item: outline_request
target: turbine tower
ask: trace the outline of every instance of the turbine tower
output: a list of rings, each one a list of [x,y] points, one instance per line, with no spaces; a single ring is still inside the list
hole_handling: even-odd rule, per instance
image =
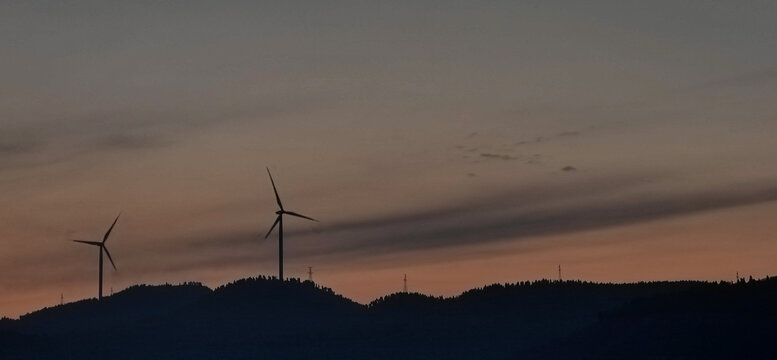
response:
[[[284,215],[289,215],[298,217],[318,222],[318,220],[293,212],[285,210],[279,196],[271,174],[268,167],[267,169],[268,175],[269,175],[279,209],[276,213],[277,217],[275,221],[266,235],[265,239],[269,236],[277,224],[279,231],[279,278],[282,282],[283,280],[283,224],[282,220]]]
[[[98,300],[101,300],[102,296],[103,278],[103,252],[107,255],[115,271],[116,269],[115,264],[105,244],[115,225],[119,218],[120,214],[116,218],[113,223],[105,234],[102,242],[91,241],[77,240],[72,240],[72,241],[85,244],[97,246],[99,247],[99,273]]]

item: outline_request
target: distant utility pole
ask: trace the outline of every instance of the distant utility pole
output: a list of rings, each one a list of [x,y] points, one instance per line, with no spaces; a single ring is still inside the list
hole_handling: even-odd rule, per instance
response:
[[[63,305],[64,303],[64,297],[62,292],[61,295],[61,301],[60,305]]]
[[[308,280],[312,282],[313,280],[313,276],[312,267],[309,266],[308,269]]]
[[[404,283],[403,290],[406,294],[408,292],[407,281],[407,276],[408,275],[404,274]]]
[[[558,268],[558,272],[559,282],[563,281],[562,280],[561,270],[561,266],[559,263]]]

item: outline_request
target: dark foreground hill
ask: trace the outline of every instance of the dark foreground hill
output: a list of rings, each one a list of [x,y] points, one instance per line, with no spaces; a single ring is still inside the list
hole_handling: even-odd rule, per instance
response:
[[[604,284],[544,281],[494,286],[471,290],[453,298],[436,298],[418,294],[393,294],[363,306],[309,282],[271,280],[260,278],[241,280],[213,290],[195,283],[158,286],[134,286],[98,302],[92,299],[41,310],[14,320],[0,320],[0,359],[106,359],[176,358],[183,359],[267,358],[366,359],[530,359],[749,358],[777,358],[777,348],[772,344],[777,334],[777,284],[776,278],[737,283],[667,282],[628,284]]]

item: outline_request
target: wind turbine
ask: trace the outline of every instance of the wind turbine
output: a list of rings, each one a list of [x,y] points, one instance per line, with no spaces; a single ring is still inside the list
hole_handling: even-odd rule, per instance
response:
[[[289,215],[298,217],[318,222],[318,220],[294,212],[288,211],[284,209],[268,167],[267,171],[271,181],[279,209],[276,213],[277,218],[264,238],[267,239],[277,224],[279,228],[279,279],[283,281],[283,225],[283,215]]]
[[[72,240],[72,241],[85,244],[97,246],[99,247],[99,285],[98,300],[101,300],[102,296],[103,276],[103,252],[107,255],[115,271],[116,269],[115,264],[105,244],[115,225],[119,218],[120,213],[116,218],[111,226],[105,234],[102,242],[91,241],[77,240]]]

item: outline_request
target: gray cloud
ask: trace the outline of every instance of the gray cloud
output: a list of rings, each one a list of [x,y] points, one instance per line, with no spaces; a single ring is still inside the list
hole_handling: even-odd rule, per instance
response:
[[[520,158],[513,156],[505,154],[485,153],[481,153],[480,156],[482,158],[498,160],[516,160]]]
[[[537,198],[532,199],[527,193],[503,194],[503,201],[464,203],[446,208],[394,217],[328,225],[320,227],[321,236],[332,239],[336,245],[322,249],[315,249],[310,255],[324,251],[334,254],[350,251],[375,254],[385,252],[441,248],[453,246],[479,244],[508,239],[559,234],[624,225],[733,207],[768,202],[777,200],[777,186],[756,184],[733,191],[729,188],[687,193],[635,193],[615,198],[599,195],[596,200],[571,201],[556,205],[552,202]],[[586,191],[586,186],[578,186],[575,191]]]
[[[557,137],[570,137],[577,136],[581,134],[581,132],[577,131],[565,131],[557,134]]]
[[[0,156],[7,155],[12,155],[27,154],[33,151],[37,148],[37,144],[34,142],[0,142]]]
[[[633,177],[559,185],[541,184],[427,211],[411,212],[400,215],[316,225],[313,231],[286,229],[286,235],[295,242],[288,250],[289,255],[298,259],[353,260],[417,250],[432,250],[484,244],[501,241],[562,234],[633,224],[727,208],[777,201],[777,187],[767,183],[694,191],[654,192],[647,189],[645,178]],[[261,240],[260,229],[255,232],[236,231],[194,239],[177,241],[164,251],[187,252],[193,256],[170,265],[177,270],[204,265],[211,266],[232,265],[246,261],[272,261],[275,255],[274,251],[267,251],[268,240]],[[235,249],[235,251],[212,254],[213,249]]]
[[[307,111],[328,104],[336,98],[331,95],[302,92],[302,94],[284,94],[260,99],[241,99],[229,109],[219,103],[207,108],[202,108],[197,99],[185,99],[191,102],[185,109],[179,107],[101,111],[88,112],[83,114],[37,120],[28,123],[19,120],[15,126],[7,126],[0,135],[0,171],[43,167],[76,159],[84,155],[105,150],[130,151],[170,146],[189,135],[220,126],[245,125],[250,122]]]
[[[554,135],[548,137],[544,136],[537,136],[530,140],[523,140],[502,145],[498,145],[494,144],[490,145],[470,146],[458,144],[453,147],[460,152],[466,153],[477,152],[479,148],[483,150],[490,149],[497,149],[500,151],[511,151],[517,147],[528,146],[546,143],[554,140],[581,136],[584,132],[577,130],[560,131]],[[519,160],[523,156],[492,152],[484,152],[478,156],[483,160]],[[541,164],[540,154],[533,154],[531,155],[525,155],[527,164]],[[472,138],[475,133],[471,133],[467,138]],[[465,154],[462,158],[466,159],[468,158]]]
[[[399,224],[427,224],[432,226],[444,223],[449,219],[476,214],[480,217],[513,209],[532,209],[570,202],[574,204],[590,197],[598,198],[640,190],[647,184],[650,178],[662,178],[658,175],[648,177],[644,175],[632,175],[615,177],[586,179],[574,182],[549,181],[523,186],[519,189],[492,194],[431,211],[406,214],[394,216],[335,223],[322,222],[316,226],[317,232],[330,237],[342,231],[391,231],[393,226]],[[228,216],[227,211],[241,213],[247,208],[255,207],[253,203],[219,206],[216,210]],[[220,246],[221,241],[217,240],[218,236],[211,236],[192,242],[187,240],[187,244],[197,247],[211,247],[214,242]],[[241,237],[247,240],[263,234],[264,229],[257,229],[256,234],[249,236],[241,232]],[[288,233],[298,236],[309,236],[311,232],[287,230]],[[229,237],[235,237],[230,232]]]

